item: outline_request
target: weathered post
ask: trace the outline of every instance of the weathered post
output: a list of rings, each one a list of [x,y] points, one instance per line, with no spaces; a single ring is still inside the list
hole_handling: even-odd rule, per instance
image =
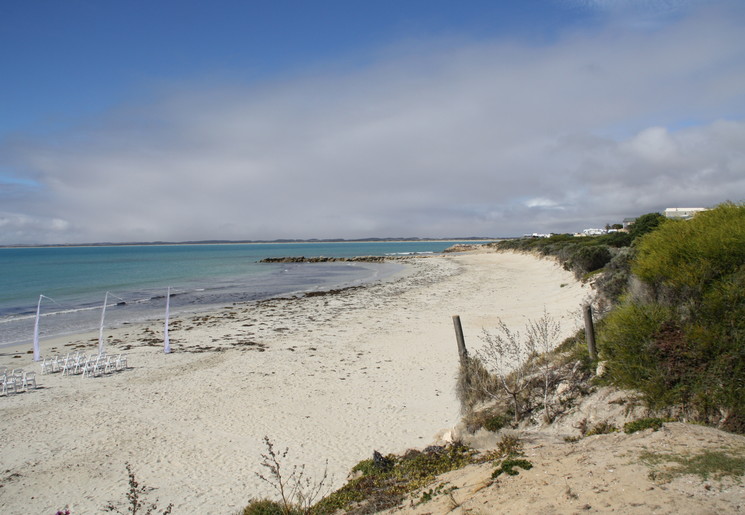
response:
[[[461,365],[464,366],[467,360],[467,351],[466,347],[461,323],[459,315],[453,315],[453,320],[456,336]]]
[[[583,309],[585,326],[586,340],[590,357],[593,361],[597,360],[597,352],[596,348],[594,326],[592,318],[592,309],[590,304],[584,304]]]

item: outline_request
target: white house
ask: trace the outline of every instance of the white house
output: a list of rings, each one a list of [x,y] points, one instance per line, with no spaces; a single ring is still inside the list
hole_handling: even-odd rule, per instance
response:
[[[585,236],[593,236],[606,234],[608,232],[604,229],[594,228],[583,229],[582,234]]]
[[[698,213],[707,210],[707,208],[667,208],[664,212],[664,217],[671,219],[690,219]]]

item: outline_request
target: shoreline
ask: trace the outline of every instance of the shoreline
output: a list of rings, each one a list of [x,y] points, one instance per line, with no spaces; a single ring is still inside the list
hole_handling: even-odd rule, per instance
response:
[[[181,305],[171,302],[171,317],[194,316],[198,314],[208,314],[219,311],[228,303],[234,305],[243,304],[247,305],[276,298],[295,298],[331,290],[335,291],[397,280],[407,274],[413,256],[395,256],[379,260],[369,259],[329,258],[321,263],[338,261],[343,262],[348,261],[359,268],[367,271],[368,276],[346,281],[333,285],[319,286],[268,294],[253,300],[215,302]],[[142,325],[156,325],[164,322],[165,308],[165,291],[162,295],[126,302],[128,309],[146,302],[151,302],[162,299],[163,305],[150,312],[139,312],[137,317],[121,319],[113,309],[118,308],[113,301],[107,305],[107,318],[104,330],[105,335],[117,333],[123,328]],[[53,343],[95,334],[98,338],[101,305],[72,308],[67,311],[42,313],[42,320],[62,314],[90,312],[89,321],[94,325],[84,329],[69,329],[51,334],[40,333],[40,345],[43,349]],[[14,351],[21,354],[26,352],[25,347],[32,348],[32,330],[35,314],[30,313],[7,318],[6,323],[27,323],[27,335],[18,341],[0,342],[0,355]],[[200,289],[193,290],[172,291],[171,298],[180,298],[185,295],[192,295]],[[42,357],[47,357],[47,353],[41,352]],[[271,264],[276,262],[266,261]],[[304,263],[309,261],[295,262]]]
[[[459,421],[459,407],[453,393],[458,360],[451,316],[460,314],[469,350],[476,347],[482,327],[495,327],[498,318],[519,329],[546,310],[558,319],[567,335],[579,326],[578,310],[588,291],[554,262],[520,254],[480,252],[415,259],[406,276],[322,295],[273,299],[228,307],[212,313],[172,317],[170,327],[172,354],[162,352],[162,325],[127,326],[106,334],[108,353],[127,352],[130,369],[99,378],[64,377],[58,374],[42,375],[27,353],[16,359],[1,353],[2,364],[36,371],[40,389],[3,398],[6,430],[6,477],[0,496],[9,513],[53,512],[69,503],[78,512],[92,512],[110,501],[122,501],[127,488],[124,462],[130,462],[139,482],[152,487],[162,506],[174,502],[174,512],[229,513],[242,509],[252,497],[273,497],[275,493],[258,478],[265,434],[281,449],[289,447],[288,464],[307,464],[309,477],[320,478],[326,460],[334,489],[342,484],[351,467],[377,450],[384,454],[427,445]],[[97,333],[68,341],[43,343],[47,351],[81,348],[89,352],[97,346]]]

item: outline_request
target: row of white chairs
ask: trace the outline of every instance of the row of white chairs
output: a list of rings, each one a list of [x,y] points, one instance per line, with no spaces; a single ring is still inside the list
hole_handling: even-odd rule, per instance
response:
[[[2,383],[1,391],[2,395],[7,395],[11,392],[15,393],[19,393],[22,391],[27,391],[30,387],[37,388],[37,385],[35,377],[35,372],[27,372],[19,368],[13,369],[9,372],[7,367],[0,367],[0,379]]]
[[[116,355],[96,354],[87,355],[77,352],[64,357],[60,356],[43,359],[41,366],[43,374],[49,373],[60,372],[64,375],[75,375],[80,374],[84,377],[96,376],[122,370],[127,368],[127,357],[123,354]]]
[[[115,356],[111,355],[106,355],[90,356],[85,364],[79,369],[83,377],[97,376],[123,370],[127,368],[127,357],[123,353]]]
[[[69,353],[63,356],[59,355],[43,359],[41,365],[41,370],[42,374],[54,373],[66,370],[67,365],[77,362],[82,359],[87,359],[87,355],[80,352],[79,350],[74,353]]]

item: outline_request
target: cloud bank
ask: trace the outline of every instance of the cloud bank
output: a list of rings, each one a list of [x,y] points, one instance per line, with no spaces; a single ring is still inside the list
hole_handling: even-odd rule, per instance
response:
[[[262,84],[201,83],[164,87],[149,104],[124,106],[72,131],[41,139],[18,137],[0,144],[0,217],[0,244],[223,239],[496,236],[572,231],[674,206],[709,206],[726,200],[745,201],[745,47],[742,43],[743,10],[704,9],[655,29],[628,30],[608,26],[569,32],[547,46],[506,39],[465,43],[422,42],[390,46],[365,67],[316,69]]]

